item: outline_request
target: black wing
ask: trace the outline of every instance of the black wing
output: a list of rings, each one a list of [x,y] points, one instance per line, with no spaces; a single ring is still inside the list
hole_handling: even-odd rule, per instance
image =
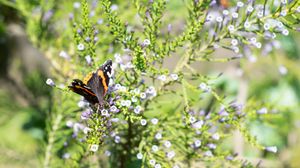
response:
[[[80,80],[78,79],[74,79],[71,84],[71,85],[67,87],[74,92],[84,97],[89,103],[93,104],[98,103],[98,99],[95,93],[87,86]]]

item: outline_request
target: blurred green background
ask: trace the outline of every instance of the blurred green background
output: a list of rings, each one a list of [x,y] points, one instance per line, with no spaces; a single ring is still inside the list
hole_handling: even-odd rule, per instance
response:
[[[47,9],[39,6],[44,3],[37,1],[19,1],[14,2],[0,0],[0,167],[40,167],[43,161],[45,146],[47,114],[51,111],[51,88],[45,84],[45,80],[51,75],[51,67],[46,56],[47,47],[53,49],[52,41],[39,44],[39,39],[49,39],[63,40],[64,36],[57,37],[43,32],[48,30],[48,26],[51,26],[58,30],[66,25],[58,17],[68,18],[68,14],[73,10],[74,1],[61,3],[56,9],[58,14],[53,16],[52,25],[44,25],[39,26],[39,31],[33,31],[34,23],[41,23],[41,19]],[[241,153],[248,159],[256,163],[262,160],[262,165],[266,167],[300,167],[300,122],[300,55],[299,51],[300,45],[300,34],[296,32],[291,32],[288,37],[278,37],[281,47],[267,56],[259,56],[256,63],[242,62],[243,67],[243,77],[237,77],[241,69],[236,69],[237,61],[226,63],[202,63],[199,70],[206,74],[222,72],[224,73],[218,84],[223,87],[226,95],[234,97],[239,89],[247,89],[246,99],[256,104],[260,101],[263,108],[265,103],[275,104],[279,114],[271,118],[255,118],[247,122],[250,132],[258,138],[259,142],[265,145],[276,145],[280,149],[277,154],[264,153],[246,145],[241,138],[237,137],[234,141],[228,141],[227,143]],[[173,33],[178,35],[184,23],[184,18],[187,12],[181,7],[185,4],[180,0],[170,0],[168,4],[166,21],[173,23]],[[119,9],[124,12],[122,18],[133,18],[128,20],[130,24],[137,25],[134,11],[127,11],[127,2],[113,1],[119,5]],[[287,74],[281,76],[280,71],[281,64],[287,69]],[[220,49],[214,54],[224,56],[228,53]]]

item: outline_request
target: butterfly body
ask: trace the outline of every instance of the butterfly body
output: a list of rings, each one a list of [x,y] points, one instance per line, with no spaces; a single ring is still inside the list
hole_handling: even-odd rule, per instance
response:
[[[112,62],[111,60],[107,60],[101,67],[94,72],[89,73],[82,81],[78,79],[74,79],[71,84],[71,85],[67,87],[72,91],[82,96],[91,104],[97,104],[97,103],[102,106],[104,102],[104,96],[106,95],[111,74],[112,66]]]

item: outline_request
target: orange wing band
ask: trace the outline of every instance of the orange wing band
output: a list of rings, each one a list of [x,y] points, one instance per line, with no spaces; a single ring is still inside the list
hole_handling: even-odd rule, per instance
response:
[[[103,94],[105,95],[108,89],[107,82],[106,84],[106,79],[102,70],[99,70],[98,73],[99,76],[101,77],[103,86],[104,86],[104,93]]]

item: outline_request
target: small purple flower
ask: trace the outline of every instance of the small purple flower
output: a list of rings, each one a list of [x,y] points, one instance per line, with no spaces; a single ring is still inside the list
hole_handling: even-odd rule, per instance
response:
[[[268,146],[270,147],[265,147],[265,150],[270,152],[277,153],[277,147],[275,146]]]
[[[81,115],[81,119],[85,120],[89,118],[91,115],[92,114],[91,110],[86,110],[84,111],[83,111]]]
[[[158,140],[162,138],[162,134],[161,133],[157,133],[155,136],[156,139]]]
[[[46,81],[46,84],[50,86],[54,87],[55,85],[54,81],[51,79],[49,77]]]
[[[85,48],[84,44],[81,43],[77,45],[77,49],[80,51],[83,51]]]
[[[195,140],[194,143],[195,147],[197,148],[201,146],[201,140]]]
[[[167,153],[167,158],[170,159],[171,159],[177,154],[173,151],[171,151]]]
[[[137,157],[140,161],[143,157],[142,153],[138,153],[137,156]]]
[[[95,144],[93,144],[92,146],[91,144],[90,151],[96,152],[97,150],[98,152],[99,145]]]
[[[200,120],[192,124],[192,127],[196,129],[198,129],[202,128],[203,124],[204,124],[203,120]]]
[[[152,124],[156,125],[158,123],[158,119],[156,118],[152,118],[154,119],[151,119]]]
[[[212,143],[210,143],[206,145],[211,149],[216,149],[216,145]]]
[[[156,162],[154,159],[151,159],[149,162],[150,165],[154,166]]]
[[[170,148],[172,144],[171,143],[170,141],[166,141],[165,140],[164,145],[166,148]]]
[[[153,145],[151,148],[153,152],[157,152],[159,149],[157,145]]]
[[[121,137],[119,136],[115,136],[114,141],[116,143],[120,143],[121,139]]]
[[[264,107],[262,108],[258,110],[257,109],[257,114],[267,114],[268,111],[267,108]]]
[[[217,140],[221,139],[220,138],[220,135],[217,133],[215,133],[212,135],[212,139]]]
[[[107,156],[110,156],[111,154],[111,152],[107,150],[106,150],[104,154]]]
[[[119,112],[119,109],[115,106],[114,105],[110,107],[110,111],[115,113]]]
[[[134,108],[134,113],[139,114],[140,114],[141,110],[142,110],[141,105],[140,107],[139,105]]]
[[[211,151],[209,150],[205,152],[204,155],[208,157],[212,157],[213,155]]]
[[[101,111],[101,115],[104,116],[109,116],[108,110],[104,109],[102,110]]]
[[[74,8],[76,9],[80,8],[81,5],[80,2],[74,2],[73,5]]]
[[[69,159],[71,155],[68,153],[64,153],[62,157],[64,159]]]
[[[142,121],[140,121],[142,126],[145,126],[147,124],[147,120],[143,119],[140,120]]]

